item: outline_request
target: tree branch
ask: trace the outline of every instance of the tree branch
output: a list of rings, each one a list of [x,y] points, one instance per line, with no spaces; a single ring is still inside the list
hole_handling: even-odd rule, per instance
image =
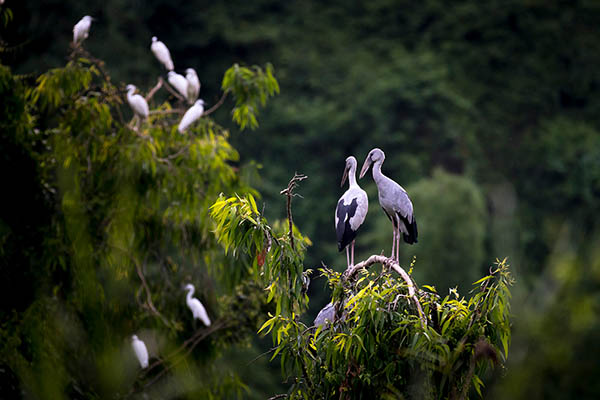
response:
[[[208,115],[216,111],[224,102],[229,92],[229,90],[226,90],[222,95],[218,102],[210,108],[203,113],[203,115]]]
[[[151,100],[154,95],[162,86],[164,81],[162,77],[160,75],[159,77],[157,83],[149,92],[146,96],[145,99],[148,103]]]
[[[280,194],[285,195],[287,198],[286,209],[287,207],[287,214],[289,225],[289,235],[290,243],[292,250],[294,250],[293,227],[293,222],[291,209],[291,205],[292,197],[298,195],[293,193],[294,189],[298,187],[299,183],[303,180],[307,178],[307,176],[302,174],[295,173],[294,177],[289,181],[287,188],[280,191]]]
[[[367,269],[374,264],[380,264],[396,271],[403,279],[407,285],[409,297],[412,299],[416,306],[419,314],[419,318],[423,327],[427,326],[427,321],[423,312],[419,301],[416,295],[415,286],[410,276],[406,272],[395,260],[381,255],[371,255],[368,259],[348,268],[343,275],[343,279],[353,279],[357,272],[362,269]]]

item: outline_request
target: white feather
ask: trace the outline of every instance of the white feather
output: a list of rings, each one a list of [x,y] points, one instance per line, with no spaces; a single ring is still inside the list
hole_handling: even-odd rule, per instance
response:
[[[151,50],[159,61],[161,62],[168,71],[172,71],[174,69],[174,65],[171,57],[170,52],[164,43],[160,41],[154,36],[152,39]]]
[[[201,98],[195,102],[195,104],[187,110],[182,119],[178,127],[178,132],[182,133],[193,123],[203,115],[204,111],[204,102]]]
[[[132,337],[132,346],[135,354],[142,368],[147,368],[149,364],[148,352],[145,343],[141,340],[134,334]]]

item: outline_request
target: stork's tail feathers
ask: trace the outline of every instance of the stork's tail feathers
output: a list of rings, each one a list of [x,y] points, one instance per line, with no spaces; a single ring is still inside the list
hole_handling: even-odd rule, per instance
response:
[[[418,235],[416,219],[413,216],[411,221],[408,223],[405,222],[407,230],[408,230],[408,234],[404,233],[403,234],[403,238],[406,243],[411,244],[417,243],[418,241],[417,239]]]

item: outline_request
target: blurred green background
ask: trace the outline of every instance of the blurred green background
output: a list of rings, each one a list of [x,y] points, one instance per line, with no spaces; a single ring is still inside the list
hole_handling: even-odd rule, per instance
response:
[[[600,271],[597,215],[600,208],[600,4],[597,0],[419,1],[227,1],[133,0],[77,1],[5,0],[14,13],[14,21],[2,30],[0,60],[17,74],[37,74],[66,63],[73,25],[85,14],[96,18],[84,47],[104,62],[114,81],[132,83],[146,91],[155,84],[159,69],[149,47],[154,34],[169,47],[178,72],[195,67],[202,84],[201,97],[210,105],[219,100],[222,72],[235,62],[249,64],[272,63],[282,91],[261,114],[257,131],[232,134],[231,142],[240,152],[240,165],[259,164],[259,176],[249,177],[259,190],[267,217],[272,220],[285,216],[284,199],[278,194],[296,170],[309,176],[298,191],[305,198],[294,200],[294,222],[314,242],[307,255],[306,268],[317,268],[322,262],[339,270],[345,268],[345,255],[337,252],[333,222],[335,203],[344,190],[338,186],[347,155],[355,155],[361,165],[370,148],[379,147],[387,153],[383,171],[407,189],[412,199],[419,228],[419,244],[400,249],[405,266],[416,256],[415,275],[417,282],[434,284],[441,293],[456,285],[465,295],[496,258],[508,257],[518,284],[513,288],[513,339],[507,367],[488,380],[484,398],[537,399],[598,398],[600,394],[600,311]],[[270,342],[225,355],[219,361],[233,367],[252,389],[251,398],[265,398],[284,387],[276,364],[253,360]],[[370,178],[359,181],[371,199],[368,217],[357,240],[357,259],[391,249],[391,226],[377,203],[376,187]],[[312,319],[329,298],[321,280],[314,279],[310,289]],[[225,107],[214,116],[221,121],[231,120]],[[14,385],[14,377],[4,374],[1,385]]]

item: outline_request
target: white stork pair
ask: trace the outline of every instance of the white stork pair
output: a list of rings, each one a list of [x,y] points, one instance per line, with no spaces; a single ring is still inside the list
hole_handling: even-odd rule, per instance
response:
[[[361,170],[359,178],[363,177],[373,164],[372,175],[378,189],[379,202],[385,213],[392,222],[393,230],[392,259],[398,261],[401,232],[405,242],[409,244],[417,243],[417,226],[413,211],[413,205],[404,188],[386,176],[381,171],[381,166],[386,157],[382,150],[375,148],[369,152]],[[357,167],[357,160],[352,155],[346,159],[346,164],[341,183],[342,187],[348,177],[349,183],[349,188],[339,200],[336,209],[335,220],[338,248],[340,252],[345,248],[346,250],[348,267],[354,265],[354,247],[357,231],[364,221],[368,210],[368,198],[366,192],[358,186],[355,175]]]

